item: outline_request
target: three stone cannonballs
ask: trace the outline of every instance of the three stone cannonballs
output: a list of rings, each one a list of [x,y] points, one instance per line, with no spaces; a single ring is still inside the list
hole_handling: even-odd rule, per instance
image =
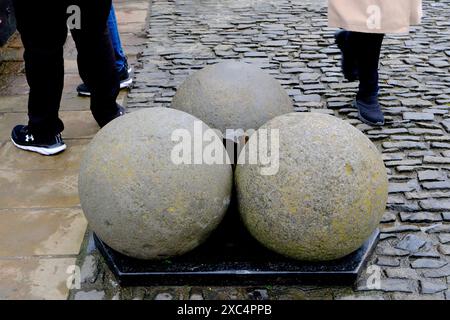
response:
[[[104,242],[117,251],[135,258],[156,260],[181,255],[193,249],[203,242],[221,221],[229,205],[232,188],[232,170],[230,164],[175,164],[172,158],[175,143],[172,139],[172,135],[176,129],[194,135],[194,123],[201,123],[203,132],[209,128],[193,116],[180,111],[166,108],[150,108],[125,115],[113,121],[100,131],[90,144],[82,162],[79,178],[79,192],[82,208],[92,229]]]
[[[273,118],[293,111],[293,104],[291,99],[279,82],[257,67],[243,62],[224,62],[209,66],[193,74],[181,85],[173,99],[172,108],[187,112],[202,120],[212,128],[219,130],[228,137],[227,130],[241,130],[246,131],[251,129],[256,130],[265,123]]]
[[[341,258],[359,249],[377,227],[385,210],[388,194],[388,180],[386,170],[380,154],[372,142],[360,131],[343,121],[331,116],[315,113],[291,113],[273,119],[252,135],[240,157],[240,163],[246,163],[242,158],[251,153],[250,147],[254,146],[259,132],[267,131],[270,140],[270,130],[279,130],[279,147],[270,147],[269,151],[279,155],[279,166],[276,174],[266,175],[261,174],[261,169],[267,166],[260,163],[238,165],[235,176],[237,188],[239,208],[244,223],[252,235],[261,243],[268,248],[290,258],[307,261],[325,261]]]
[[[196,73],[184,82],[173,99],[172,108],[152,108],[132,113],[114,120],[99,132],[91,143],[82,162],[79,179],[79,192],[82,208],[92,229],[104,242],[117,251],[134,258],[157,260],[185,254],[200,245],[220,223],[228,208],[232,191],[233,175],[229,159],[222,164],[200,163],[174,163],[173,156],[175,145],[173,134],[180,129],[194,137],[196,124],[200,123],[201,134],[211,127],[220,131],[215,137],[221,142],[220,132],[227,135],[227,129],[238,130],[260,129],[250,137],[239,158],[235,174],[235,180],[240,214],[244,223],[252,235],[266,247],[287,257],[305,261],[327,261],[341,258],[359,249],[378,226],[385,209],[388,193],[388,180],[383,161],[377,149],[367,137],[354,127],[332,116],[314,113],[294,113],[291,99],[278,82],[256,67],[241,62],[226,62],[210,66]],[[259,141],[264,133],[268,148],[261,148]],[[275,144],[271,144],[271,132],[276,132],[279,139]],[[271,164],[260,160],[268,157],[276,162]],[[249,155],[257,159],[256,163],[249,162]],[[224,156],[226,151],[220,142]]]

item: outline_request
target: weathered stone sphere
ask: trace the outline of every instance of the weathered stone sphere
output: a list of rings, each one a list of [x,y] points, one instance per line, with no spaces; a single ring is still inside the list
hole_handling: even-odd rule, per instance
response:
[[[172,141],[172,135],[177,129],[193,135],[194,122],[200,123],[200,132],[205,132],[208,128],[201,121],[186,113],[168,108],[151,108],[132,113],[116,119],[101,130],[92,141],[83,159],[79,179],[79,194],[82,208],[92,229],[104,242],[117,251],[129,256],[141,259],[156,260],[184,254],[201,244],[218,225],[222,219],[229,205],[232,187],[232,170],[230,165],[184,164],[175,164],[172,155],[175,146],[179,144]]]
[[[310,113],[293,113],[273,119],[252,135],[240,157],[235,176],[238,195],[239,208],[243,221],[250,232],[257,240],[269,249],[291,258],[307,261],[326,261],[341,258],[359,249],[376,229],[385,210],[388,193],[388,182],[386,170],[382,158],[374,144],[358,130],[349,124],[329,115]],[[272,165],[276,170],[260,171],[271,167],[255,161],[251,165],[246,155],[253,152],[256,140],[267,130],[269,137],[274,136],[279,129],[279,165]],[[273,147],[261,148],[255,153],[271,151],[274,160],[278,150],[275,143]]]
[[[224,62],[209,66],[195,73],[181,85],[173,99],[172,107],[189,113],[199,118],[212,128],[220,130],[225,135],[227,129],[241,129],[245,131],[252,129],[256,130],[270,119],[293,111],[292,101],[287,93],[282,87],[279,82],[257,67],[243,62]]]

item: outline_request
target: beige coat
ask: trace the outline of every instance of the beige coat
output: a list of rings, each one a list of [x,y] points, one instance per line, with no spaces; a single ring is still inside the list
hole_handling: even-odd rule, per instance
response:
[[[422,0],[328,0],[328,18],[330,27],[342,28],[351,31],[374,33],[408,33],[411,25],[416,25],[420,23],[422,15]]]

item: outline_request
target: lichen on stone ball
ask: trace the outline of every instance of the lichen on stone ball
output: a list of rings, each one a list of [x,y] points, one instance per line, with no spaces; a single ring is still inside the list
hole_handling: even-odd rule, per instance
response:
[[[349,124],[332,116],[316,113],[292,113],[275,118],[263,126],[259,130],[279,130],[279,149],[273,148],[269,152],[279,152],[279,165],[276,175],[262,175],[261,170],[266,166],[259,162],[251,165],[244,159],[258,136],[258,132],[252,135],[240,157],[235,176],[240,215],[244,223],[252,235],[261,243],[268,248],[290,258],[306,261],[327,261],[341,258],[359,249],[376,229],[385,211],[388,194],[388,179],[383,160],[375,145],[361,132]]]
[[[101,240],[117,251],[128,256],[141,259],[158,260],[178,256],[191,251],[207,239],[210,234],[220,223],[230,203],[232,184],[232,170],[230,164],[176,164],[171,157],[176,143],[172,139],[172,135],[177,129],[193,135],[194,123],[201,123],[202,131],[209,130],[207,126],[197,118],[181,111],[165,108],[150,108],[128,114],[113,121],[101,130],[91,142],[82,161],[79,179],[79,192],[82,208],[91,228]]]

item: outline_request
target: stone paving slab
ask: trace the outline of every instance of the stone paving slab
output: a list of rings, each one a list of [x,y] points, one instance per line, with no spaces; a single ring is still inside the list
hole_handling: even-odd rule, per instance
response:
[[[26,80],[25,75],[19,74],[9,74],[11,75],[2,76],[2,83],[0,83],[0,91],[2,95],[7,95],[11,96],[16,95],[24,95],[28,94],[29,90],[29,88]]]
[[[74,56],[69,59],[65,59],[64,63],[65,75],[65,80],[67,76],[68,75],[77,75],[78,73],[78,68],[76,58],[76,56]],[[73,45],[73,39],[71,43],[71,45]],[[70,58],[70,52],[69,54],[69,58]],[[70,37],[69,40],[67,41],[70,41]],[[67,49],[64,50],[67,51]]]
[[[26,113],[27,111],[28,95],[0,96],[0,114],[5,113]],[[64,93],[62,99],[62,104],[60,110],[63,111],[90,111],[90,102],[89,98],[85,97],[79,97],[75,91],[75,87],[73,87],[71,91]],[[126,91],[121,91],[118,98],[118,103],[126,104]]]
[[[0,170],[0,183],[3,187],[0,191],[0,208],[72,208],[79,205],[78,189],[77,185],[78,177],[78,171],[68,172],[63,169],[56,169],[52,170]]]
[[[68,288],[66,284],[68,276],[66,272],[70,267],[75,265],[75,258],[31,258],[27,259],[4,260],[0,259],[0,300],[58,300],[65,299],[68,294]]]
[[[71,152],[65,152],[59,155],[51,157],[43,157],[37,154],[29,152],[24,152],[18,149],[11,143],[4,143],[4,145],[0,146],[0,170],[8,171],[21,170],[25,171],[46,170],[53,170],[56,168],[70,172],[78,172],[82,156],[90,140],[86,139],[81,139],[77,140],[68,140],[66,143]]]
[[[27,112],[27,103],[28,99],[27,95],[15,95],[11,96],[0,96],[0,113],[9,112]]]
[[[87,222],[80,208],[65,209],[0,209],[0,259],[16,257],[39,256],[78,255],[84,236],[84,231],[86,230]]]

